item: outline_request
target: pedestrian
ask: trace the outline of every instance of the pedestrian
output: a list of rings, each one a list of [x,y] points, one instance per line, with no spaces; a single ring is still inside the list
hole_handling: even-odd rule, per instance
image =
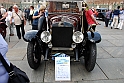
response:
[[[0,8],[1,12],[1,13],[3,16],[6,12],[6,8],[5,10],[4,6],[1,6],[1,10]]]
[[[25,20],[27,20],[27,10],[26,12],[27,8],[25,6],[24,11],[25,16],[24,14],[25,17]]]
[[[100,24],[96,21],[96,20],[94,16],[94,14],[92,10],[90,9],[89,8],[87,4],[86,3],[86,8],[84,8],[85,15],[87,20],[87,22],[90,28],[92,28],[95,32],[96,25]]]
[[[119,5],[117,8],[117,9],[114,10],[113,15],[114,13],[113,21],[111,25],[111,30],[113,28],[117,28],[119,18],[120,10],[119,11],[120,7]]]
[[[108,27],[109,22],[110,18],[111,11],[109,10],[108,9],[105,15],[105,27]]]
[[[23,38],[24,38],[25,30],[24,29],[24,25],[26,25],[25,17],[24,16],[22,11],[20,10],[19,9],[17,5],[15,5],[13,6],[14,12],[13,11],[12,16],[10,22],[11,24],[12,22],[12,17],[14,19],[14,23],[16,27],[16,30],[18,38],[21,39],[21,33]],[[21,27],[21,31],[20,33],[20,29]]]
[[[124,21],[124,8],[122,9],[121,7],[120,12],[119,18],[120,16],[119,21],[119,23],[117,27],[118,29],[122,30],[123,25]]]
[[[33,17],[32,19],[34,12],[34,6],[30,6],[30,10],[29,17],[29,24],[32,24],[33,20]]]
[[[4,6],[1,6],[0,10],[1,14],[2,17],[1,18],[3,17],[6,12],[6,9],[4,9]],[[5,22],[5,19],[0,20],[3,22]]]
[[[0,20],[5,19],[7,27],[8,26],[9,29],[10,29],[10,34],[9,34],[10,36],[14,36],[14,19],[12,19],[12,23],[10,24],[10,20],[12,16],[12,8],[10,7],[9,10],[6,12],[6,14],[4,14],[4,16]],[[5,18],[6,18],[6,19]]]
[[[1,11],[0,10],[0,20],[2,17]],[[1,19],[0,21],[1,23]]]
[[[111,26],[111,24],[113,21],[114,14],[113,13],[113,9],[110,14],[109,26],[110,24]]]
[[[0,32],[0,52],[1,54],[4,58],[10,67],[10,63],[6,56],[6,54],[8,51],[8,44],[7,43],[2,36]],[[0,60],[0,83],[8,83],[9,75],[2,63]]]
[[[38,21],[41,16],[45,16],[45,11],[46,7],[42,5],[41,6],[39,10],[40,11],[36,11],[33,16],[33,17],[32,30],[38,30]]]

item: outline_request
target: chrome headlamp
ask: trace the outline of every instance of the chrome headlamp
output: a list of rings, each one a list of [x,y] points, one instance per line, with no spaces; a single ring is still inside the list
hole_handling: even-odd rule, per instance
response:
[[[49,31],[43,31],[41,34],[41,40],[46,43],[50,42],[51,40],[51,35]]]
[[[72,37],[73,41],[76,43],[81,43],[83,40],[84,36],[80,31],[76,31],[76,33],[75,31]]]

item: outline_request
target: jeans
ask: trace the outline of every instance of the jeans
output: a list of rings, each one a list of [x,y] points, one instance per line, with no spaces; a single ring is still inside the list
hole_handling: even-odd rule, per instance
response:
[[[32,30],[38,30],[38,25],[32,25]]]
[[[10,34],[14,34],[14,27],[15,27],[14,23],[10,24],[10,21],[7,21],[6,23],[8,27],[10,30]]]
[[[105,18],[105,26],[108,27],[109,21],[109,19],[107,18]]]

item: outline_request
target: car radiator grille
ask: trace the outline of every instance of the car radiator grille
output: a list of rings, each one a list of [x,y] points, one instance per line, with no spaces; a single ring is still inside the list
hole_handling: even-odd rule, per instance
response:
[[[73,28],[71,27],[52,27],[52,41],[53,47],[71,47],[72,42]]]

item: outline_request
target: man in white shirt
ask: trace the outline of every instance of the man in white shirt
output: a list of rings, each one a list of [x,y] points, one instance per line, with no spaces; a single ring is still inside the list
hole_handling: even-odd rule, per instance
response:
[[[3,16],[6,12],[6,11],[2,5],[1,7],[1,13]]]
[[[16,28],[18,38],[21,39],[21,34],[23,38],[25,33],[24,26],[25,24],[26,26],[26,21],[22,11],[20,10],[19,9],[17,5],[15,5],[13,6],[14,12],[12,14],[12,18],[10,19],[10,23],[12,23],[12,19],[13,17]],[[22,22],[23,19],[24,22]],[[20,30],[21,28],[21,32]]]
[[[120,15],[119,23],[117,28],[121,30],[122,30],[124,21],[124,7],[123,10],[121,7],[120,9],[120,13],[119,17]]]

